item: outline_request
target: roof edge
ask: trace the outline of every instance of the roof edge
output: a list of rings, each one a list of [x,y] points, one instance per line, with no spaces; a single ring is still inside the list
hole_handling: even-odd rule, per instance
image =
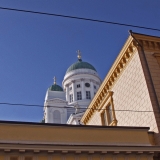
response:
[[[14,121],[6,121],[0,120],[0,125],[6,124],[10,125],[8,124],[19,125],[31,125],[46,126],[61,127],[71,127],[75,128],[73,127],[80,128],[97,128],[108,129],[106,128],[110,129],[114,129],[112,128],[117,129],[137,129],[148,130],[151,128],[147,127],[132,127],[128,126],[130,127],[126,126],[105,126],[89,125],[77,125],[61,124],[46,123],[30,122]]]

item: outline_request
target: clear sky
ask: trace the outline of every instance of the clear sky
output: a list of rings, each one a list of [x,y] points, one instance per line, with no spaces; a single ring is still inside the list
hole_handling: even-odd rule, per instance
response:
[[[128,30],[132,30],[139,33],[160,36],[160,32],[129,27],[120,26],[94,22],[72,19],[49,16],[27,13],[23,13],[12,11],[0,10],[0,102],[34,104],[44,105],[44,98],[48,87],[52,85],[54,76],[57,76],[57,83],[61,85],[67,68],[73,63],[77,61],[77,57],[76,50],[81,50],[82,54],[82,59],[92,64],[98,72],[102,80],[103,80],[129,35]],[[160,0],[119,0],[46,0],[0,0],[0,7],[6,7],[44,12],[74,16],[96,19],[130,24],[156,28],[160,28]],[[43,116],[43,108],[37,107],[12,106],[0,105],[0,120],[8,120],[25,121],[38,122],[42,120]]]

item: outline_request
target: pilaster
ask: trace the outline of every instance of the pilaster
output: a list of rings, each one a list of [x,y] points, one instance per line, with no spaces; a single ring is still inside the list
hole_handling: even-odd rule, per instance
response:
[[[84,79],[81,79],[81,84],[82,92],[81,90],[82,94],[82,99],[85,99],[85,92]]]
[[[69,101],[69,87],[70,86],[66,85],[66,100]]]
[[[73,102],[77,101],[76,100],[75,85],[75,81],[72,81],[72,85],[73,97]]]
[[[94,96],[94,89],[93,80],[90,80],[91,84],[91,100]]]

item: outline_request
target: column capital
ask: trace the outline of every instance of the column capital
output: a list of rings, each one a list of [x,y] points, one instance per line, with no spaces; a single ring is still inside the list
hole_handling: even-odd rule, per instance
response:
[[[81,77],[81,81],[84,81],[86,79],[82,78]]]

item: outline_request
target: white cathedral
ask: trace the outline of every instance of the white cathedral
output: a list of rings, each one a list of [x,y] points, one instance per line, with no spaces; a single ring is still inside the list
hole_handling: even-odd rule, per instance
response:
[[[88,106],[98,89],[101,83],[101,79],[100,79],[96,70],[91,64],[82,61],[80,52],[78,49],[78,61],[71,65],[67,70],[62,83],[63,88],[56,84],[56,80],[54,76],[54,84],[49,88],[48,89],[46,93],[44,105],[44,119],[45,123],[49,123],[68,124],[79,125],[79,122],[84,113]]]

